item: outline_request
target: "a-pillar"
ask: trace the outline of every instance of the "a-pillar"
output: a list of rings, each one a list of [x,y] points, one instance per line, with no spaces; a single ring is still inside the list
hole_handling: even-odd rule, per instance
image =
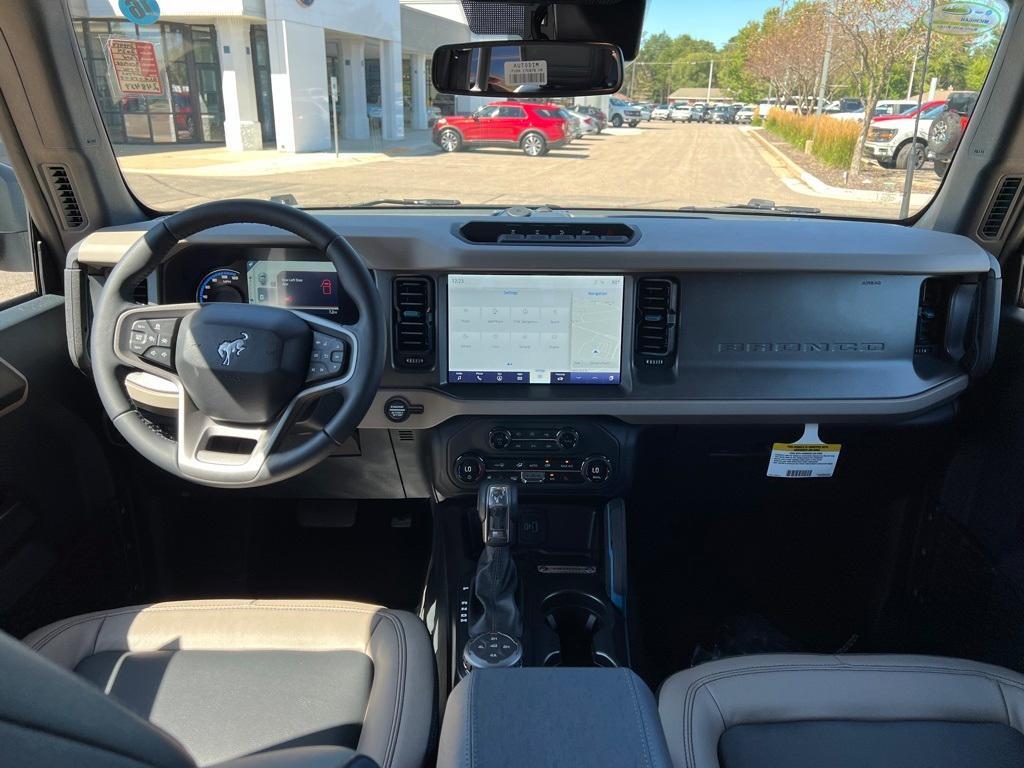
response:
[[[279,150],[291,152],[328,151],[331,146],[328,85],[326,67],[326,45],[323,28],[310,26],[292,21],[268,19],[267,24],[277,146]]]
[[[404,138],[404,111],[402,81],[402,53],[400,41],[382,41],[380,45],[380,62],[381,104],[383,112],[383,138],[387,140],[399,140]]]
[[[361,38],[343,38],[341,42],[342,62],[342,75],[341,92],[343,119],[341,124],[343,137],[349,139],[368,139],[370,134],[367,107],[365,53],[365,41]]]
[[[251,55],[248,23],[240,19],[226,18],[216,20],[216,32],[219,49],[224,115],[224,135],[227,149],[237,151],[262,149],[262,135],[257,106],[254,74]]]
[[[424,130],[428,127],[427,123],[426,106],[427,91],[426,84],[426,64],[427,58],[425,54],[412,53],[410,57],[411,99],[411,116],[410,125],[413,130]]]

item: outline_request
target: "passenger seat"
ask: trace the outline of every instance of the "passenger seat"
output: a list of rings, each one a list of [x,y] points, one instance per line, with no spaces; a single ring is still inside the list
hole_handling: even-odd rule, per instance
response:
[[[706,663],[673,675],[663,684],[659,697],[659,710],[674,768],[974,768],[1007,768],[1024,766],[1024,677],[1001,667],[954,659],[905,655],[853,655],[829,656],[780,654],[747,656]]]

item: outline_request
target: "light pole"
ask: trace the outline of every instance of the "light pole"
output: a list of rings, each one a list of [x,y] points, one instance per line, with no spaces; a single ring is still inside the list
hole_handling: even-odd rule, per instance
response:
[[[908,217],[914,175],[916,168],[919,148],[918,141],[918,135],[922,104],[924,95],[924,85],[928,70],[935,6],[935,0],[931,0],[928,17],[928,23],[922,65],[921,85],[918,97],[918,102],[914,122],[914,130],[912,135],[911,154],[906,171],[903,195],[900,212],[900,218],[904,219]],[[866,114],[865,119],[871,119]]]
[[[812,145],[816,139],[823,111],[823,105],[829,72],[833,41],[833,26],[831,14],[828,18],[828,26],[825,51],[823,61],[821,78],[818,93],[818,102],[816,112],[816,118],[814,130],[812,138]]]

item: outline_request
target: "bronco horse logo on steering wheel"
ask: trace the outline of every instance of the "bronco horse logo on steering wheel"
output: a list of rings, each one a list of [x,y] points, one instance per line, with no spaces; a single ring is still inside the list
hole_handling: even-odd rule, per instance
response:
[[[238,339],[222,341],[218,347],[218,352],[222,361],[222,365],[226,366],[230,366],[233,356],[236,358],[247,348],[245,343],[249,337],[248,333],[243,331]]]

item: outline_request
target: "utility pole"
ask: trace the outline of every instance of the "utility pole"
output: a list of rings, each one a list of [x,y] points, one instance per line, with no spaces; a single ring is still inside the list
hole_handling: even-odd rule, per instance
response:
[[[928,73],[928,69],[935,10],[935,0],[931,0],[928,18],[928,22],[922,66],[921,86],[918,98],[917,110],[914,121],[913,141],[911,148],[912,153],[907,165],[902,202],[901,200],[900,218],[908,218],[912,191],[913,180],[917,163],[918,151],[927,152],[926,147],[919,150],[918,137],[922,103],[924,96],[924,83]]]
[[[917,61],[918,57],[918,53],[916,51],[912,62],[912,66],[908,83],[907,95],[906,99],[909,101],[912,97],[912,92],[913,92]]]
[[[817,135],[823,111],[823,105],[829,73],[833,42],[833,24],[831,14],[828,18],[828,25],[825,50],[823,59],[822,72],[818,92],[818,100],[816,112],[816,119],[812,141],[816,140]]]
[[[714,69],[714,59],[711,59],[710,62],[709,75],[707,91],[707,96],[706,103],[710,103],[710,94],[712,86],[713,73]]]

